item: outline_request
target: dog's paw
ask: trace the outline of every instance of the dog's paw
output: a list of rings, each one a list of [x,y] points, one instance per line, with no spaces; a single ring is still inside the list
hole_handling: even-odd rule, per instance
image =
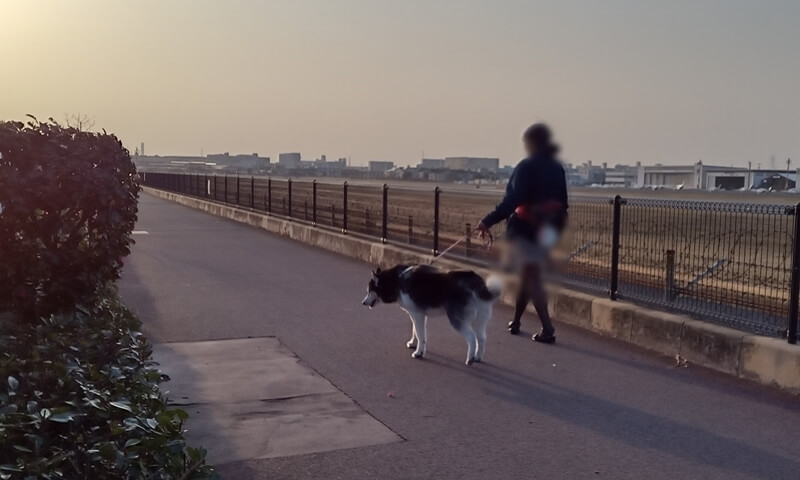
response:
[[[418,359],[422,359],[424,356],[425,355],[421,352],[416,352],[416,351],[411,354],[412,358]]]
[[[470,366],[477,361],[480,361],[473,358],[468,358],[470,359],[467,359],[465,363],[466,363],[467,366]]]
[[[482,359],[477,357],[472,361],[475,363],[482,363]]]
[[[406,343],[406,347],[409,349],[416,349],[417,345],[418,344],[414,341],[409,341]]]

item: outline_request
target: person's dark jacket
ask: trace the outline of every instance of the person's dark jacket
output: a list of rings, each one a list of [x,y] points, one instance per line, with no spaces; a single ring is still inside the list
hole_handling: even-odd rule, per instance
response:
[[[565,223],[568,206],[568,198],[565,171],[561,163],[553,157],[541,155],[534,155],[523,160],[516,166],[511,175],[503,200],[481,221],[486,227],[490,227],[504,220],[508,220],[507,233],[511,236],[522,233],[527,236],[533,235],[531,230],[521,220],[513,218],[514,210],[520,206],[535,207],[554,201],[558,202],[563,205],[562,219]]]

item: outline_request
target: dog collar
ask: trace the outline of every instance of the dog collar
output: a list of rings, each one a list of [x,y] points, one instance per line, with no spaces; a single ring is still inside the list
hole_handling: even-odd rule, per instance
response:
[[[414,267],[412,266],[410,266],[403,270],[400,274],[400,279],[407,279]]]

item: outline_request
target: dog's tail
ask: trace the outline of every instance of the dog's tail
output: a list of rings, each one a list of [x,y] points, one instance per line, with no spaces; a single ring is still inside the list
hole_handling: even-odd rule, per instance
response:
[[[499,298],[502,293],[503,287],[503,281],[501,277],[496,275],[490,275],[485,282],[485,291],[480,292],[480,296],[482,300],[493,301]]]

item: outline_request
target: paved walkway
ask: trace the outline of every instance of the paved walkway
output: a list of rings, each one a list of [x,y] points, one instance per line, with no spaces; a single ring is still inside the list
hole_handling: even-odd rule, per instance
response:
[[[505,334],[503,327],[511,312],[499,307],[490,326],[487,363],[465,368],[462,340],[443,320],[430,324],[429,359],[413,361],[404,345],[409,333],[409,321],[399,309],[388,307],[369,310],[360,305],[369,276],[369,266],[144,195],[140,203],[139,235],[121,282],[123,298],[143,318],[146,333],[154,343],[273,336],[382,423],[404,438],[403,442],[268,459],[239,461],[220,465],[224,478],[303,479],[533,479],[800,479],[800,412],[795,398],[696,367],[672,368],[672,359],[656,357],[577,329],[561,327],[558,346],[548,347]],[[523,325],[532,331],[530,318]]]

